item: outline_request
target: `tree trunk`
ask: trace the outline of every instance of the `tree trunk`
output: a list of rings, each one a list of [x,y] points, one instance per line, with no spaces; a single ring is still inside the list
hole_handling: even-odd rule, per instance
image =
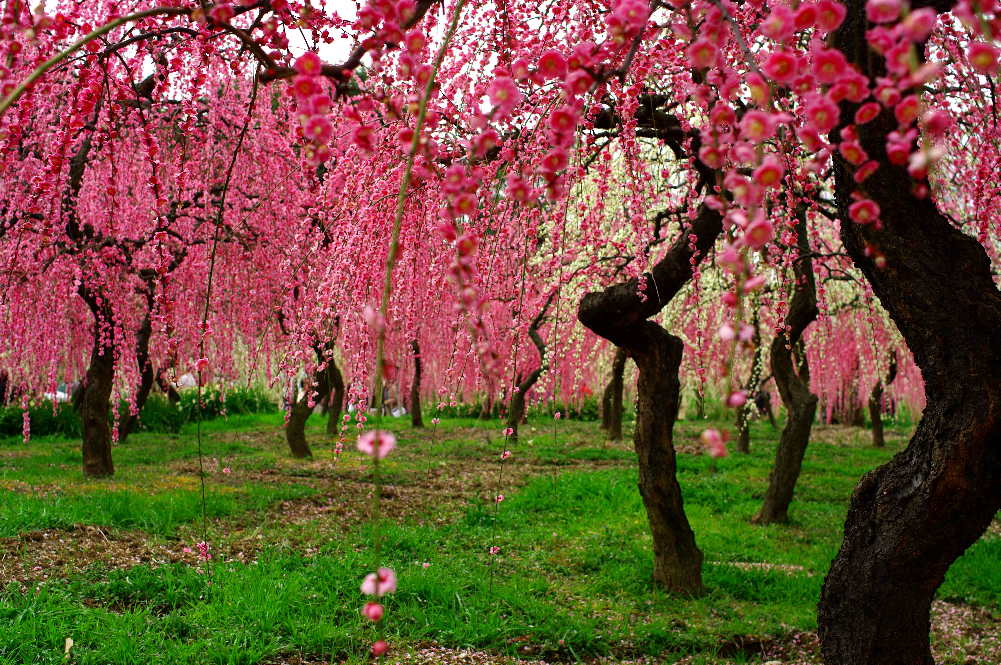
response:
[[[696,544],[693,532],[684,511],[681,490],[676,474],[676,457],[673,445],[673,427],[677,417],[680,400],[680,384],[678,376],[683,350],[683,342],[653,322],[644,322],[641,342],[630,348],[638,369],[637,425],[633,443],[639,460],[639,490],[646,508],[654,545],[654,579],[670,591],[694,595],[702,591],[701,568],[703,556]]]
[[[303,396],[297,399],[292,403],[288,420],[285,427],[286,439],[293,457],[298,458],[312,458],[312,453],[305,435],[305,425],[313,411],[315,404],[327,399],[331,391],[331,372],[328,372],[328,365],[332,362],[333,342],[327,342],[321,345],[315,343],[314,348],[318,363],[324,366],[317,369],[311,378],[310,384],[306,386]],[[310,405],[310,395],[315,390],[316,394],[314,405]]]
[[[818,400],[809,390],[809,369],[802,338],[803,331],[817,318],[816,292],[808,239],[805,212],[800,212],[796,228],[799,254],[794,264],[794,292],[786,319],[786,333],[777,335],[773,340],[770,351],[772,372],[787,412],[787,421],[781,435],[762,507],[752,521],[758,524],[765,524],[788,521],[788,510],[801,469],[802,462],[808,443]],[[800,351],[798,374],[793,352],[795,348]]]
[[[539,330],[544,321],[548,310],[552,303],[557,291],[553,290],[550,294],[540,310],[529,324],[528,335],[539,355],[539,366],[523,378],[516,378],[517,386],[510,399],[506,423],[506,428],[511,430],[510,440],[518,440],[518,428],[525,417],[526,397],[528,393],[547,368],[546,349],[543,339],[539,334]]]
[[[653,535],[655,581],[672,592],[697,593],[702,590],[701,573],[702,557],[684,511],[680,487],[677,483],[673,431],[680,401],[680,385],[678,374],[683,348],[681,341],[647,319],[661,310],[691,278],[693,268],[712,246],[723,230],[720,214],[703,205],[691,227],[676,240],[650,273],[584,296],[578,308],[578,318],[586,327],[625,350],[635,361],[638,369],[637,398],[637,418],[634,441],[639,467],[639,487]],[[705,174],[704,182],[710,182],[711,174]],[[640,298],[641,289],[648,297]]]
[[[743,388],[747,397],[746,401],[737,408],[735,428],[737,432],[737,437],[735,448],[740,453],[749,454],[749,428],[750,410],[759,389],[763,361],[758,310],[755,309],[752,322],[754,333],[752,339],[755,349],[750,375],[747,382]]]
[[[327,370],[331,387],[331,391],[327,401],[328,407],[328,418],[326,428],[327,435],[336,436],[339,434],[341,422],[341,413],[343,406],[345,391],[345,386],[343,376],[332,356],[328,360]]]
[[[492,418],[494,409],[493,398],[492,394],[484,394],[484,399],[478,418],[481,420],[489,420]]]
[[[623,411],[624,373],[627,357],[625,349],[617,348],[612,367],[612,374],[605,393],[609,393],[607,437],[609,441],[621,441],[623,437],[622,427]]]
[[[882,405],[883,387],[882,380],[878,380],[871,392],[868,403],[869,414],[872,425],[872,432],[873,446],[879,448],[885,447],[884,428],[882,418]]]
[[[1001,296],[992,278],[990,261],[980,243],[955,228],[936,208],[931,198],[917,198],[911,194],[912,181],[904,169],[887,162],[884,137],[898,125],[887,111],[874,121],[857,127],[863,147],[881,166],[865,183],[867,193],[881,208],[882,227],[854,225],[847,214],[855,187],[851,168],[835,153],[836,194],[844,246],[864,274],[911,349],[925,383],[927,406],[908,447],[882,466],[864,475],[853,494],[845,525],[843,543],[824,582],[817,620],[823,656],[828,665],[933,665],[929,640],[930,604],[950,565],[984,532],[1001,506],[1001,351],[996,342],[1001,325]],[[864,0],[848,0],[848,17],[835,36],[835,44],[866,75],[878,75],[880,65],[867,46]],[[855,108],[846,106],[844,117],[850,119]],[[945,12],[952,4],[945,3],[935,9]]]
[[[868,406],[870,418],[872,425],[873,446],[881,448],[885,446],[884,430],[882,421],[884,384],[883,380],[878,380],[869,396]],[[897,369],[895,353],[891,353],[885,385],[890,385],[895,380]]]
[[[417,428],[423,428],[424,424],[422,418],[421,397],[420,393],[421,389],[421,381],[422,369],[419,342],[415,339],[411,341],[411,346],[414,356],[414,373],[410,393],[410,408],[412,427]]]
[[[75,405],[81,419],[82,439],[83,474],[87,477],[111,477],[114,473],[111,444],[111,429],[109,421],[110,401],[114,380],[114,348],[109,344],[103,344],[102,339],[109,337],[113,322],[113,314],[109,304],[82,284],[78,291],[94,315],[94,342],[89,366],[79,390]]]
[[[150,360],[149,349],[152,332],[151,318],[149,312],[147,312],[137,333],[136,344],[136,361],[140,375],[140,380],[136,390],[134,406],[136,410],[134,416],[131,411],[126,414],[119,427],[119,442],[124,443],[130,433],[138,430],[140,422],[141,413],[153,386],[155,374]]]
[[[308,405],[308,396],[303,396],[292,405],[285,429],[286,437],[293,458],[312,458],[312,453],[305,435],[305,425],[314,408]]]
[[[600,426],[603,431],[608,431],[611,423],[611,408],[612,394],[614,379],[614,360],[613,362],[613,378],[609,380],[602,392],[601,403],[600,407],[601,413],[601,424]],[[615,355],[617,359],[618,350]]]

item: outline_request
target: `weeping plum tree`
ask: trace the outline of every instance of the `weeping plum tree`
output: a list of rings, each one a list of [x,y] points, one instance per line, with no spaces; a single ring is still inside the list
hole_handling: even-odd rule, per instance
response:
[[[653,296],[641,299],[639,278],[613,285],[600,292],[587,293],[579,304],[578,317],[585,326],[628,352],[637,365],[637,418],[634,441],[639,467],[639,487],[653,536],[654,579],[668,590],[689,594],[702,592],[701,566],[703,558],[684,510],[681,489],[676,476],[676,455],[673,443],[673,428],[680,404],[680,383],[678,377],[683,348],[682,341],[649,319],[668,303],[691,277],[693,266],[712,246],[722,231],[722,219],[714,209],[703,206],[687,233],[683,233],[651,271],[641,277],[647,287],[642,292]]]
[[[847,1],[847,18],[834,37],[834,44],[862,74],[872,77],[888,74],[902,96],[893,113],[885,109],[871,122],[857,127],[859,144],[878,164],[865,189],[880,212],[881,225],[852,225],[855,166],[836,154],[834,161],[837,203],[842,219],[841,236],[845,247],[900,330],[924,376],[927,406],[907,449],[863,477],[852,496],[841,547],[824,582],[819,609],[819,623],[825,662],[847,664],[927,665],[934,662],[929,645],[930,604],[951,563],[982,534],[1001,506],[1001,356],[993,340],[1001,323],[1001,298],[984,247],[952,222],[920,182],[927,169],[920,146],[907,169],[897,155],[911,152],[910,138],[898,134],[906,104],[917,104],[910,67],[888,69],[889,62],[868,55],[866,17],[893,23],[899,18],[899,4],[882,18],[859,0]],[[980,92],[979,74],[997,72],[997,50],[980,42],[970,46],[973,71],[968,74]],[[925,57],[927,31],[914,36],[903,30],[897,42],[915,56],[915,69]],[[923,9],[934,26],[934,14],[956,8],[976,17],[982,9],[969,4],[943,1]],[[990,27],[975,21],[969,26],[980,39],[991,39]],[[849,118],[856,107],[846,102],[841,118]],[[989,57],[977,61],[977,49]]]
[[[841,244],[906,339],[926,382],[927,409],[908,448],[861,480],[852,498],[842,546],[825,581],[817,620],[827,665],[928,665],[929,602],[951,563],[981,534],[1001,504],[1001,358],[994,342],[1001,320],[1001,297],[995,284],[997,179],[994,80],[1001,69],[997,7],[985,2],[879,0],[651,3],[640,0],[561,0],[541,6],[444,3],[450,29],[431,28],[431,0],[372,3],[347,20],[334,11],[254,0],[230,3],[115,3],[104,15],[90,3],[66,3],[63,19],[36,16],[16,2],[11,21],[28,48],[11,48],[3,77],[4,163],[49,192],[65,161],[63,147],[77,148],[100,84],[77,94],[88,68],[51,68],[65,88],[46,87],[44,74],[60,60],[38,63],[22,54],[58,52],[86,25],[105,24],[85,41],[103,45],[83,56],[89,66],[117,43],[138,49],[137,62],[159,61],[153,44],[169,34],[177,83],[191,91],[175,104],[190,124],[172,130],[210,145],[197,99],[239,76],[282,87],[270,105],[285,121],[245,129],[276,149],[243,168],[260,179],[294,181],[268,215],[255,214],[273,195],[243,196],[246,225],[270,244],[227,273],[281,275],[303,253],[324,267],[323,284],[343,311],[357,314],[384,283],[378,316],[351,340],[352,380],[363,386],[375,346],[376,386],[385,375],[385,343],[402,345],[412,338],[406,314],[387,323],[386,313],[413,311],[416,293],[391,287],[398,253],[426,249],[451,300],[442,309],[418,308],[441,329],[462,328],[460,368],[435,387],[458,394],[478,377],[490,389],[511,346],[489,305],[515,293],[518,239],[546,237],[551,256],[540,261],[556,283],[572,275],[590,290],[577,307],[581,323],[627,351],[638,367],[636,434],[641,492],[653,534],[655,579],[670,590],[699,591],[701,554],[683,510],[672,442],[683,342],[652,320],[700,271],[699,264],[722,235],[715,261],[727,281],[718,336],[730,355],[750,351],[747,300],[764,283],[764,265],[780,266],[791,247],[781,213],[793,191],[809,207],[835,200]],[[25,150],[20,127],[40,95],[83,101],[37,125],[61,130],[48,146]],[[341,64],[323,63],[316,52],[293,57],[286,34],[300,29],[318,34],[318,44],[344,32],[356,45]],[[5,191],[5,202],[19,211],[16,241],[3,243],[4,257],[24,270],[15,248],[30,235],[32,248],[49,250],[52,234],[36,232],[31,197]],[[680,231],[671,245],[648,212],[680,205]],[[313,251],[316,225],[340,235],[328,250]],[[311,326],[331,306],[318,296],[303,320]],[[353,76],[369,53],[379,64],[379,76]],[[102,75],[114,90],[130,88],[121,69]],[[99,312],[106,301],[94,297],[97,322],[114,327],[119,319]],[[134,176],[132,191],[153,191],[160,181]],[[92,272],[107,277],[119,263],[107,256]],[[830,225],[817,215],[810,236],[830,236]],[[566,202],[588,190],[596,192],[584,209]],[[713,364],[732,382],[733,357]],[[609,182],[623,172],[631,179],[617,194]],[[298,334],[289,343],[308,353],[309,335]],[[206,123],[223,135],[241,123]],[[559,353],[549,364],[571,375]],[[670,164],[658,162],[662,148],[675,155]]]

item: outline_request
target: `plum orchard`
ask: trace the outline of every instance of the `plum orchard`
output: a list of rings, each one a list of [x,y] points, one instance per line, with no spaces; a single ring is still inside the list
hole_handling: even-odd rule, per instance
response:
[[[85,374],[80,400],[86,473],[112,473],[107,413],[111,393],[126,395],[135,411],[157,377],[194,369],[200,378],[233,376],[246,364],[287,376],[306,366],[306,395],[290,395],[292,423],[302,423],[315,401],[342,390],[350,404],[382,406],[384,385],[425,387],[446,403],[478,393],[515,411],[527,396],[577,397],[599,379],[588,360],[610,341],[637,365],[637,447],[641,490],[654,538],[655,578],[674,592],[700,591],[702,557],[684,513],[671,436],[681,397],[679,374],[721,387],[727,405],[742,410],[768,366],[790,415],[759,521],[783,520],[818,403],[881,401],[885,384],[912,394],[923,377],[924,415],[906,451],[862,479],[852,499],[842,547],[825,582],[819,613],[824,658],[833,663],[929,664],[929,603],[952,561],[979,537],[1001,505],[1001,360],[994,340],[999,326],[996,101],[998,9],[993,2],[872,0],[647,2],[643,0],[523,2],[377,0],[358,9],[264,0],[227,3],[55,2],[46,15],[10,0],[3,16],[2,217],[4,363],[22,395],[45,391],[63,373]],[[353,45],[340,62],[323,61],[333,41]],[[834,340],[838,353],[818,355],[817,339]],[[724,435],[710,429],[703,438],[719,452]],[[306,52],[288,46],[293,33],[308,40]],[[290,435],[293,451],[308,455],[308,445]],[[573,312],[593,336],[570,324]],[[886,312],[870,310],[873,294]]]

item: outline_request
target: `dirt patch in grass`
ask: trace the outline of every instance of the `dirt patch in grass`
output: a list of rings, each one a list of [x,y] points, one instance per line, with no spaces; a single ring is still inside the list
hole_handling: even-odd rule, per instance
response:
[[[324,543],[368,520],[374,487],[369,470],[356,455],[346,455],[339,460],[319,459],[308,462],[282,461],[274,469],[232,468],[228,474],[209,466],[208,491],[229,491],[247,483],[308,485],[318,492],[310,497],[281,501],[262,511],[249,511],[209,521],[207,535],[199,522],[181,526],[176,538],[165,541],[154,539],[141,532],[80,525],[71,528],[38,531],[0,540],[0,580],[24,585],[73,575],[96,562],[109,569],[182,562],[198,565],[197,542],[207,539],[214,560],[250,562],[268,545],[280,544],[294,547],[308,557],[317,553]],[[390,467],[382,491],[382,513],[387,520],[442,524],[459,517],[471,501],[490,503],[497,494],[513,492],[534,478],[554,473],[553,465],[507,460],[501,476],[500,465],[471,458],[435,460],[431,468]],[[173,464],[161,480],[198,474],[197,464],[189,460]],[[574,460],[559,470],[589,470],[623,464],[615,461]]]
[[[115,568],[122,568],[151,563],[157,565],[182,561],[195,564],[198,556],[193,552],[185,552],[182,544],[154,544],[141,534],[101,529],[95,526],[75,525],[72,529],[35,531],[18,537],[0,539],[0,578],[4,583],[15,582],[25,586],[30,583],[74,575],[92,563],[101,562]]]

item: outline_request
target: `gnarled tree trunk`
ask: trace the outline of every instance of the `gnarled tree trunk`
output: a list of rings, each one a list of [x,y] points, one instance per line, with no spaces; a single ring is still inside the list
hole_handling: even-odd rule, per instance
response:
[[[602,429],[608,432],[609,441],[623,441],[623,392],[625,388],[626,362],[626,349],[616,349],[616,356],[612,363],[612,377],[602,396]]]
[[[705,255],[722,231],[721,215],[706,206],[702,206],[690,229],[679,237],[651,272],[643,275],[646,299],[639,298],[639,280],[634,279],[608,287],[604,291],[586,294],[579,305],[578,318],[586,327],[625,350],[635,361],[638,369],[637,398],[637,419],[634,440],[639,466],[639,487],[653,535],[655,580],[672,592],[698,593],[702,590],[701,571],[702,556],[684,511],[681,491],[676,476],[673,430],[680,401],[679,368],[683,346],[681,341],[647,319],[661,310],[688,281],[699,258]],[[695,247],[689,244],[689,235],[695,235]]]
[[[656,323],[647,321],[633,346],[632,354],[638,370],[637,395],[637,422],[635,448],[639,463],[639,489],[645,505],[654,542],[654,579],[669,590],[686,593],[698,593],[702,590],[701,571],[703,556],[696,544],[694,535],[684,511],[681,490],[676,474],[676,456],[673,444],[673,429],[680,403],[680,385],[678,374],[684,346],[680,339],[668,333]]]
[[[807,447],[818,400],[809,390],[809,369],[802,338],[804,331],[816,318],[818,313],[815,284],[807,232],[805,213],[801,212],[796,226],[799,255],[794,264],[794,292],[785,321],[785,333],[775,336],[770,351],[772,373],[787,411],[787,420],[781,435],[763,504],[753,522],[763,524],[788,521],[788,510],[801,469],[802,461]],[[799,351],[798,373],[794,356],[795,349]]]
[[[870,394],[868,402],[868,407],[872,428],[873,445],[880,448],[885,446],[884,430],[882,418],[884,385],[889,386],[895,380],[897,369],[896,353],[891,353],[889,363],[887,375],[885,382],[881,379],[876,382]]]
[[[549,296],[540,310],[530,323],[528,329],[528,334],[539,355],[539,366],[526,376],[517,378],[517,390],[514,390],[510,399],[506,423],[506,428],[511,430],[510,439],[517,440],[518,434],[518,428],[525,416],[526,396],[548,366],[546,358],[546,348],[544,342],[538,332],[545,319],[548,310],[556,293],[555,289]]]
[[[414,428],[424,428],[422,416],[421,399],[420,393],[421,389],[421,379],[422,369],[419,342],[415,339],[410,342],[414,357],[414,372],[410,392],[410,403],[411,423]]]
[[[819,607],[818,623],[823,656],[827,665],[932,665],[929,639],[930,604],[950,565],[981,536],[1001,506],[1001,349],[996,343],[1001,324],[1001,296],[993,280],[990,261],[980,243],[953,227],[929,199],[911,195],[911,179],[903,168],[888,163],[884,138],[897,124],[891,113],[885,112],[873,122],[857,127],[862,146],[881,166],[865,183],[866,192],[881,208],[882,228],[852,224],[848,212],[856,186],[849,166],[835,154],[836,193],[843,244],[908,343],[925,382],[927,407],[907,448],[861,479],[853,494],[844,529],[844,540],[824,582]],[[877,75],[880,64],[867,47],[864,0],[847,0],[848,16],[833,41],[865,75]],[[951,2],[933,6],[944,12]],[[874,260],[874,249],[881,255],[879,267]],[[847,119],[855,108],[845,105]]]

